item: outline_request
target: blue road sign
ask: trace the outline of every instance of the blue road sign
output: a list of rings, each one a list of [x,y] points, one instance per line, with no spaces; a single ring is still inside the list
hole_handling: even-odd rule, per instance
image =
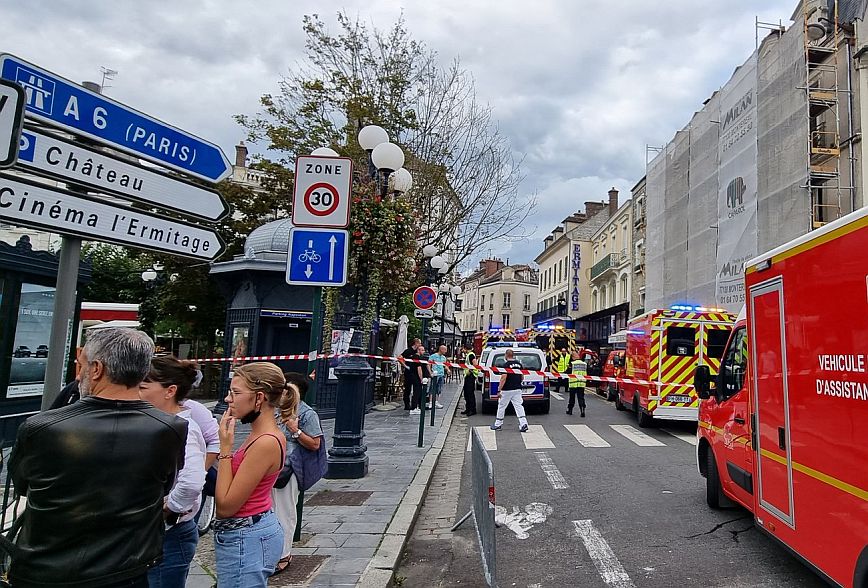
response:
[[[323,228],[292,228],[290,232],[286,279],[287,283],[293,285],[332,286],[342,286],[346,284],[347,278],[349,251],[349,242],[347,230]]]
[[[219,147],[184,131],[169,125],[9,54],[0,54],[0,78],[20,84],[24,89],[26,96],[26,116],[78,135],[82,135],[139,157],[207,181],[217,182],[227,177],[231,171],[230,163]]]

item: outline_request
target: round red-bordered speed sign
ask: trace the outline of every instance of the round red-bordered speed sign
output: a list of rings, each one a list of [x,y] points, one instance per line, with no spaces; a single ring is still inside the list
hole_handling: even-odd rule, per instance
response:
[[[416,288],[413,294],[413,302],[418,309],[425,310],[431,309],[435,306],[437,299],[437,293],[431,286],[421,286]]]
[[[330,215],[339,207],[339,197],[337,189],[329,183],[323,182],[318,182],[311,185],[306,191],[304,195],[304,202],[305,208],[310,214],[321,217]]]

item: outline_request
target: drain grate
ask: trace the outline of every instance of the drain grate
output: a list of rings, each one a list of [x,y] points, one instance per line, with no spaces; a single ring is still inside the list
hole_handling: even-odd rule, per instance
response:
[[[329,556],[311,555],[294,555],[288,569],[268,580],[268,587],[284,587],[304,585],[319,569]]]
[[[315,494],[305,502],[305,506],[361,506],[372,495],[372,491],[320,491]]]

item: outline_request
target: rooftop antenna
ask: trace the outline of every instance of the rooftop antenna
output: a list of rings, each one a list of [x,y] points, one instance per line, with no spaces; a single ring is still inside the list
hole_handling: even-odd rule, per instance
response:
[[[112,87],[106,85],[106,81],[112,81],[119,72],[113,69],[107,68],[104,66],[100,66],[100,70],[102,74],[102,78],[101,87],[104,89]]]

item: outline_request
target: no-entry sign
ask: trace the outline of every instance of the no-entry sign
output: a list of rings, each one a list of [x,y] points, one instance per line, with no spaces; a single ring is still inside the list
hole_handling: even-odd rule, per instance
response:
[[[292,213],[292,225],[304,227],[319,227],[344,228],[349,225],[352,173],[352,162],[349,158],[335,157],[301,156],[297,158]]]

